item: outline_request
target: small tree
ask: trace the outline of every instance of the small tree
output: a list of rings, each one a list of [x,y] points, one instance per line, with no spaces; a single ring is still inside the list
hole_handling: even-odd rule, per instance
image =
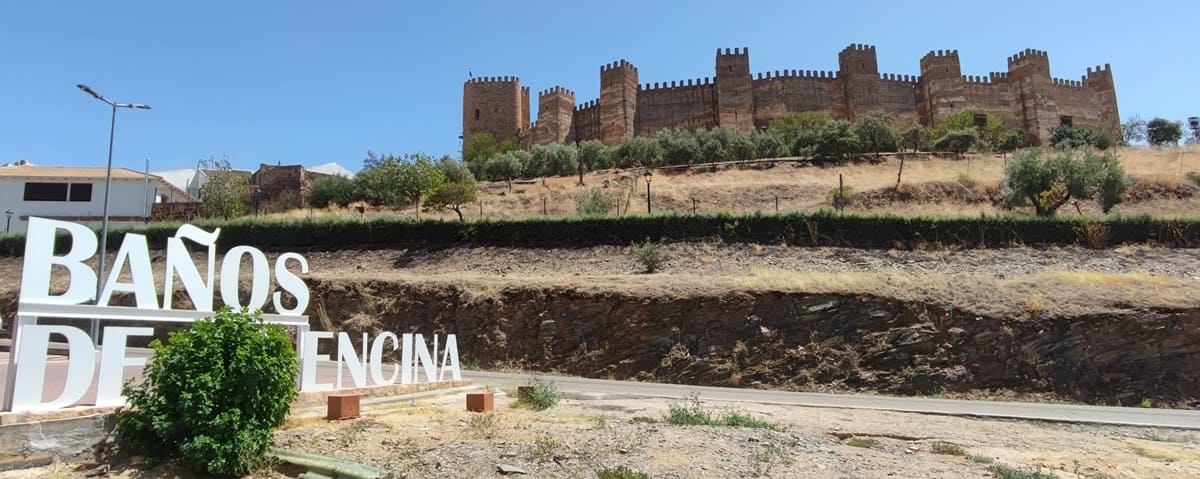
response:
[[[953,153],[956,159],[961,158],[961,155],[968,151],[979,142],[979,137],[977,131],[971,127],[966,129],[950,130],[932,144],[934,150]]]
[[[922,125],[913,125],[905,130],[901,135],[900,140],[902,146],[907,149],[911,150],[915,153],[921,150],[928,150],[931,140],[931,133],[930,129]]]
[[[839,161],[861,152],[861,143],[859,138],[854,132],[851,123],[841,120],[834,120],[822,127],[817,136],[813,154],[817,159],[825,161]]]
[[[801,135],[806,133],[815,134],[828,123],[833,120],[826,112],[803,112],[788,114],[771,120],[767,130],[776,137],[782,145],[793,146]]]
[[[977,143],[981,142],[988,148],[994,147],[999,141],[1005,132],[1003,120],[996,114],[985,113],[975,110],[964,110],[941,119],[938,123],[933,134],[933,138],[941,138],[953,131],[968,129],[974,130],[977,135]],[[984,120],[981,126],[978,121],[981,116]]]
[[[897,134],[889,124],[888,118],[880,114],[870,113],[860,117],[854,124],[853,129],[859,139],[864,150],[874,152],[877,158],[881,152],[891,152],[897,150]]]
[[[1006,169],[1006,205],[1011,206],[1026,204],[1033,206],[1038,216],[1053,216],[1060,207],[1072,198],[1092,198],[1099,202],[1105,213],[1123,199],[1129,183],[1114,152],[1096,152],[1087,148],[1080,153],[1070,150],[1061,150],[1050,152],[1040,149],[1028,149],[1017,153]]]
[[[1026,135],[1024,130],[1018,128],[1014,128],[1005,133],[997,145],[997,150],[1006,155],[1015,151],[1023,145],[1026,141]]]
[[[531,164],[541,168],[541,174],[545,176],[563,176],[576,173],[578,168],[577,152],[574,144],[565,144],[556,143],[534,147]]]
[[[586,217],[607,215],[613,205],[610,199],[604,194],[603,190],[597,187],[593,187],[580,193],[576,198],[577,210],[578,214]]]
[[[511,180],[521,176],[523,167],[522,156],[516,152],[509,152],[498,155],[487,162],[485,166],[485,171],[488,178],[492,180],[503,180],[507,182],[509,188],[511,189]]]
[[[143,375],[143,382],[124,388],[130,407],[117,413],[117,438],[128,452],[145,455],[152,462],[180,455],[196,470],[222,477],[243,476],[264,465],[275,427],[282,424],[297,393],[298,361],[287,330],[280,325],[264,324],[258,312],[236,312],[224,307],[211,318],[196,322],[188,329],[170,332],[166,345],[155,339],[151,344],[154,354]]]
[[[429,196],[428,205],[433,208],[446,208],[450,209],[456,213],[460,221],[465,221],[462,209],[463,206],[471,204],[475,202],[477,197],[477,190],[475,181],[472,178],[465,181],[444,183],[439,187]]]
[[[756,157],[760,159],[777,158],[785,155],[785,150],[779,139],[773,134],[763,131],[755,131],[750,134],[750,139],[755,145]]]
[[[1125,122],[1121,124],[1121,131],[1124,143],[1127,144],[1137,142],[1146,141],[1147,137],[1146,132],[1147,122],[1141,119],[1140,115],[1133,115],[1127,118]]]
[[[687,131],[671,129],[659,131],[655,139],[663,149],[663,162],[668,165],[690,165],[699,162],[702,158],[700,146],[695,137]]]
[[[729,157],[729,153],[724,144],[716,138],[707,138],[701,143],[702,158],[705,163],[716,163],[726,161]]]
[[[1148,143],[1155,146],[1176,146],[1183,135],[1182,123],[1174,122],[1161,118],[1155,118],[1146,124],[1146,135]]]
[[[232,168],[229,160],[226,156],[220,160],[209,159],[200,163],[208,178],[205,184],[200,187],[201,211],[201,216],[208,218],[230,219],[244,215],[246,210],[246,200],[250,194],[251,190],[248,176],[235,173]]]
[[[344,206],[355,201],[355,185],[354,180],[342,176],[332,175],[318,178],[312,182],[312,187],[308,199],[309,206],[316,208],[324,208],[332,204]]]
[[[613,152],[613,157],[617,167],[626,168],[638,166],[647,167],[654,167],[661,163],[663,155],[662,147],[654,139],[642,137],[631,137],[625,139]]]

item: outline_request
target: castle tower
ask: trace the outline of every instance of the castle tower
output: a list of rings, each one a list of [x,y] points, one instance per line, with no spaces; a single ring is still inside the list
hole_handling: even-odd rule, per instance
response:
[[[1098,66],[1093,69],[1089,68],[1083,80],[1084,87],[1094,93],[1097,104],[1100,110],[1100,118],[1101,130],[1107,133],[1118,141],[1123,140],[1118,109],[1112,72],[1110,64],[1106,64],[1102,67]]]
[[[560,86],[556,86],[539,93],[538,98],[537,136],[534,140],[534,144],[564,143],[568,140],[572,125],[575,105],[575,93]]]
[[[637,68],[623,59],[601,67],[600,112],[600,140],[607,145],[616,145],[625,138],[635,136],[635,120],[639,85]]]
[[[1015,113],[1032,144],[1048,144],[1052,130],[1060,125],[1060,120],[1051,98],[1053,84],[1050,72],[1048,53],[1039,50],[1027,49],[1008,59],[1009,77],[1016,103]]]
[[[939,119],[955,112],[963,105],[956,106],[954,102],[956,95],[953,90],[957,90],[962,82],[960,57],[957,50],[939,50],[931,51],[920,60],[919,95],[917,108],[920,121],[924,124],[934,127]]]
[[[463,104],[463,127],[462,132],[464,141],[476,133],[489,133],[499,142],[508,139],[517,139],[518,130],[528,124],[528,89],[521,87],[519,77],[503,77],[483,77],[471,79],[464,83]]]
[[[752,79],[749,66],[748,48],[735,48],[731,49],[717,50],[715,65],[715,72],[717,96],[717,125],[734,128],[744,133],[752,131],[754,107],[752,88]]]
[[[846,110],[843,115],[851,121],[861,114],[880,109],[882,104],[879,91],[880,83],[877,61],[876,48],[870,45],[852,44],[839,53],[839,74],[844,92]]]

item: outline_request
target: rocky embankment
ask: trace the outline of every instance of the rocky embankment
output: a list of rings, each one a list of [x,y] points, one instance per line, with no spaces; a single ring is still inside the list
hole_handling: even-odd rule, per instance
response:
[[[1200,310],[1140,310],[1133,313],[1014,319],[982,316],[931,305],[860,295],[828,295],[755,291],[679,297],[584,291],[569,288],[508,287],[482,295],[461,286],[394,281],[313,280],[312,291],[336,329],[378,331],[455,332],[465,361],[483,366],[509,366],[591,377],[673,382],[690,384],[814,390],[869,391],[902,394],[970,393],[1002,390],[1023,394],[1041,394],[1093,404],[1134,405],[1148,397],[1155,405],[1200,406],[1200,378],[1194,371],[1200,360]]]

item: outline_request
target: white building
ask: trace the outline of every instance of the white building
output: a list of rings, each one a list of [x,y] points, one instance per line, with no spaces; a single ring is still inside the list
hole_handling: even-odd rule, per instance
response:
[[[102,221],[106,169],[91,167],[46,167],[23,164],[0,167],[0,211],[5,216],[0,216],[0,233],[24,233],[29,215],[76,222],[98,227]],[[195,202],[195,198],[156,175],[149,175],[122,168],[113,168],[112,173],[112,188],[109,200],[110,226],[141,224],[145,222],[154,203],[163,202]]]

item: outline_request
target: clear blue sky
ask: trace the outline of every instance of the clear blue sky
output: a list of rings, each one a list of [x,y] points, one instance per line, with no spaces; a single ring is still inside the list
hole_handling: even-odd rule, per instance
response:
[[[201,158],[229,156],[236,167],[255,168],[259,162],[311,165],[333,161],[357,171],[367,150],[459,155],[462,84],[471,70],[476,76],[516,75],[535,92],[556,84],[575,90],[579,103],[598,97],[600,65],[624,57],[638,66],[642,83],[710,76],[716,47],[750,47],[752,71],[792,69],[835,70],[837,53],[850,43],[877,44],[881,72],[917,75],[919,58],[932,49],[959,49],[965,75],[1006,70],[1006,57],[1026,48],[1048,49],[1055,77],[1078,79],[1090,65],[1112,63],[1121,113],[1180,120],[1200,113],[1200,63],[1197,59],[1200,2],[1032,1],[974,2],[825,2],[820,7],[797,1],[708,1],[562,2],[244,1],[167,2],[161,1],[11,1],[0,7],[0,163],[26,159],[42,165],[104,165],[110,110],[74,87],[83,82],[116,101],[149,103],[154,110],[118,112],[115,164],[140,170],[146,157],[155,169],[191,167]]]

